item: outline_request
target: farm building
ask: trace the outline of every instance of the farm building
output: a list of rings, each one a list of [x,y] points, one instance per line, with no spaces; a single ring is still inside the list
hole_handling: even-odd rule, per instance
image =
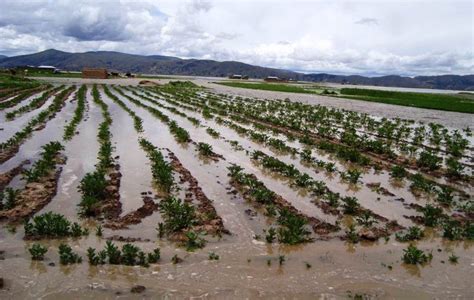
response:
[[[84,68],[82,71],[82,78],[102,79],[107,79],[108,77],[107,69],[99,68]]]
[[[264,81],[269,82],[286,82],[289,80],[281,78],[274,76],[269,76],[265,78]]]
[[[229,75],[228,78],[231,79],[243,79],[245,80],[249,78],[249,76],[245,75],[235,74],[231,74],[233,75]]]
[[[20,67],[17,69],[24,70],[25,73],[38,73],[47,74],[58,73],[59,71],[56,67],[52,66],[43,65],[39,66],[35,66],[27,65],[28,66]]]

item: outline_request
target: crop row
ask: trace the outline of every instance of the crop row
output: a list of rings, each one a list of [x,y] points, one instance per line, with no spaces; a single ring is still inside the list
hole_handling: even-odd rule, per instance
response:
[[[40,96],[34,99],[29,103],[15,110],[8,112],[5,116],[7,120],[12,120],[19,116],[20,115],[33,110],[39,108],[53,95],[64,88],[64,86],[59,86],[59,87],[46,91]]]
[[[87,89],[86,85],[82,85],[79,89],[76,96],[77,100],[77,106],[74,112],[74,115],[72,120],[65,126],[64,133],[63,137],[65,141],[72,139],[76,131],[76,128],[83,118],[86,105],[86,101],[85,96]]]

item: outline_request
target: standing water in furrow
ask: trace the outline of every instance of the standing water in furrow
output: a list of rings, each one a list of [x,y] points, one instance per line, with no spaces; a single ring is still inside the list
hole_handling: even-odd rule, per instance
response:
[[[8,120],[7,114],[19,108],[17,107],[13,107],[1,112],[0,113],[0,125],[2,129],[0,132],[0,141],[4,141],[11,137],[13,134],[22,128],[28,123],[31,118],[37,115],[42,111],[46,109],[50,105],[53,100],[55,95],[50,95],[48,99],[41,109],[33,110],[23,114],[17,117],[13,120]],[[38,97],[42,94],[31,96],[32,100],[37,97]],[[24,103],[25,105],[29,103]],[[48,92],[43,92],[44,93]]]
[[[18,165],[23,161],[27,159],[33,161],[36,159],[42,145],[54,140],[61,140],[63,135],[64,125],[72,118],[75,106],[75,103],[71,102],[74,97],[75,92],[70,94],[66,100],[64,106],[52,119],[47,121],[44,127],[40,124],[40,130],[33,130],[30,137],[21,145],[20,145],[18,153],[0,166],[0,174]]]
[[[85,95],[86,109],[84,113],[84,119],[77,127],[78,134],[73,136],[69,142],[65,142],[65,148],[64,153],[67,159],[58,182],[58,190],[57,194],[45,208],[39,213],[44,213],[50,211],[60,213],[75,221],[78,219],[77,206],[80,201],[81,196],[77,188],[81,180],[86,173],[93,171],[97,162],[96,154],[99,148],[99,144],[96,138],[97,130],[100,123],[103,120],[100,108],[92,101],[91,90],[91,86],[89,86]]]
[[[130,103],[132,109],[143,119],[144,135],[148,140],[158,147],[172,150],[186,169],[188,169],[197,180],[204,193],[212,200],[218,215],[222,217],[224,222],[224,226],[235,236],[243,241],[247,241],[245,245],[250,246],[250,242],[253,238],[254,232],[253,227],[250,227],[243,212],[243,206],[239,204],[235,205],[235,200],[228,192],[224,184],[227,180],[227,171],[225,166],[213,167],[200,161],[193,146],[189,144],[180,144],[176,142],[174,137],[169,132],[168,126],[151,115],[148,111],[125,100],[126,103]],[[262,224],[256,227],[262,228]]]
[[[137,209],[143,205],[141,194],[152,190],[152,177],[150,169],[148,166],[149,161],[144,151],[141,149],[137,139],[137,134],[132,120],[128,114],[108,97],[101,88],[101,96],[103,100],[108,106],[113,120],[113,124],[111,128],[112,138],[115,149],[115,154],[119,157],[118,161],[121,167],[122,176],[120,190],[120,197],[122,204],[122,216]]]
[[[187,120],[153,104],[143,100],[140,100],[148,105],[157,109],[172,117],[178,124],[190,132],[191,135],[196,142],[204,142],[210,144],[216,153],[224,155],[228,162],[235,163],[245,168],[247,172],[253,173],[271,190],[279,194],[289,201],[293,206],[306,215],[330,222],[335,222],[335,218],[324,213],[312,203],[310,197],[301,193],[278,180],[279,176],[266,172],[253,163],[247,155],[242,151],[235,151],[232,146],[221,139],[216,139],[210,136],[203,128],[195,127]],[[212,128],[218,128],[233,135],[232,138],[239,139],[238,135],[234,135],[228,128],[215,124]]]
[[[323,181],[331,191],[339,193],[343,197],[350,196],[354,196],[358,198],[363,206],[372,210],[376,213],[407,226],[412,225],[412,222],[404,217],[404,215],[416,215],[416,211],[407,209],[399,202],[393,201],[396,197],[392,196],[388,197],[374,192],[362,183],[355,185],[349,185],[343,182],[339,176],[327,176],[322,172],[316,172],[313,168],[309,168],[301,163],[298,156],[294,157],[290,155],[278,155],[278,159],[288,164],[293,164],[298,169],[306,173],[316,180]],[[206,120],[196,113],[186,111],[187,114],[198,119],[202,124],[206,124],[211,128],[215,129],[221,133],[221,136],[229,140],[234,140],[238,141],[240,145],[251,152],[256,149],[269,154],[271,149],[253,141],[251,139],[243,137],[227,127],[217,124],[213,121]],[[168,103],[161,101],[168,106],[173,106]],[[414,199],[413,195],[408,199]],[[391,208],[387,210],[387,206]],[[282,178],[283,182],[286,179]],[[385,182],[388,183],[388,178]]]

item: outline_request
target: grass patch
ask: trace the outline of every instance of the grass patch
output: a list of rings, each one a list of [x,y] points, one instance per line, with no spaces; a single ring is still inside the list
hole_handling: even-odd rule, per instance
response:
[[[308,90],[302,87],[285,84],[260,83],[253,83],[231,82],[215,82],[215,83],[227,86],[242,88],[261,90],[275,91],[282,92],[300,93],[315,94],[319,94],[313,90]]]
[[[402,92],[352,88],[344,88],[340,90],[341,97],[359,100],[406,106],[439,110],[460,112],[469,113],[474,113],[474,101],[466,95],[433,94],[429,93],[424,93]]]

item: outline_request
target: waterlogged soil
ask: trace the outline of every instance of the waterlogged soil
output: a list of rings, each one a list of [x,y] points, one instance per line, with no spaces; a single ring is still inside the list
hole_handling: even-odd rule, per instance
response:
[[[423,205],[432,200],[414,197],[408,190],[409,183],[392,182],[386,172],[379,174],[370,171],[364,174],[361,183],[354,187],[340,181],[338,174],[332,177],[300,162],[298,156],[278,155],[265,145],[256,143],[228,128],[203,119],[200,114],[182,110],[189,116],[198,118],[202,124],[220,132],[221,138],[216,139],[206,133],[206,127],[196,127],[187,120],[144,100],[143,104],[156,108],[168,116],[189,132],[193,142],[210,143],[215,153],[224,156],[218,159],[205,158],[197,152],[195,143],[178,144],[167,126],[146,110],[137,106],[116,92],[112,92],[143,119],[143,137],[159,148],[169,162],[169,149],[190,173],[214,207],[224,226],[230,233],[218,238],[208,235],[203,237],[208,241],[206,248],[190,252],[165,238],[158,239],[156,228],[162,217],[157,210],[141,215],[141,223],[129,223],[126,228],[104,228],[102,238],[95,235],[96,222],[79,218],[76,209],[81,197],[76,188],[84,174],[93,170],[97,160],[97,128],[102,119],[100,108],[92,101],[90,85],[87,94],[88,109],[72,140],[64,143],[67,160],[58,181],[57,194],[41,212],[52,211],[64,214],[70,221],[77,221],[91,230],[89,236],[78,239],[38,241],[49,248],[44,261],[32,261],[27,249],[32,243],[24,240],[23,226],[17,226],[15,231],[5,224],[0,224],[0,276],[5,284],[0,289],[0,299],[42,299],[152,298],[178,298],[231,299],[256,298],[347,299],[348,295],[379,299],[403,298],[407,299],[458,298],[467,299],[473,296],[474,254],[472,242],[449,242],[434,233],[428,232],[426,237],[417,243],[418,248],[433,254],[433,260],[424,266],[409,266],[402,263],[401,257],[408,244],[397,242],[392,234],[388,241],[364,242],[354,245],[336,238],[295,246],[269,245],[264,242],[265,231],[276,222],[265,216],[262,210],[245,200],[231,185],[227,168],[232,162],[242,166],[245,172],[253,174],[269,188],[288,201],[303,214],[334,224],[338,217],[326,213],[314,204],[315,197],[301,189],[291,187],[288,179],[267,170],[251,159],[247,151],[259,150],[274,156],[316,179],[324,181],[330,189],[344,196],[356,196],[363,207],[407,227],[414,224],[403,215],[418,215],[416,211],[404,205],[412,203]],[[153,185],[148,159],[138,143],[138,137],[128,114],[100,90],[103,101],[107,103],[113,120],[111,130],[115,151],[122,175],[120,189],[123,217],[140,209],[144,204],[143,197],[150,197],[155,204],[159,202],[158,192]],[[106,240],[112,240],[121,247],[128,239],[148,253],[158,246],[161,250],[161,260],[148,268],[110,265],[89,266],[85,252],[89,246],[103,250]],[[8,171],[26,159],[35,161],[42,145],[52,140],[62,141],[65,122],[71,119],[75,106],[68,101],[63,110],[40,131],[36,131],[21,147],[17,155],[0,166],[0,172]],[[59,265],[58,244],[66,241],[84,260],[82,264],[67,266]],[[372,189],[378,183],[396,196],[380,194]],[[244,150],[240,152],[231,146],[229,140],[237,140]],[[146,287],[141,294],[132,293],[131,288],[138,285]],[[459,257],[457,264],[450,263],[448,257],[453,253]],[[184,198],[188,185],[183,183],[178,194]],[[312,151],[316,158],[334,161],[325,155]],[[216,262],[208,259],[210,251],[221,257]],[[175,265],[170,260],[175,254],[184,260]],[[284,254],[285,261],[280,265],[278,258]],[[338,169],[345,170],[346,166],[337,163]],[[302,149],[301,145],[293,143],[294,148]],[[348,217],[339,222],[352,222]]]

